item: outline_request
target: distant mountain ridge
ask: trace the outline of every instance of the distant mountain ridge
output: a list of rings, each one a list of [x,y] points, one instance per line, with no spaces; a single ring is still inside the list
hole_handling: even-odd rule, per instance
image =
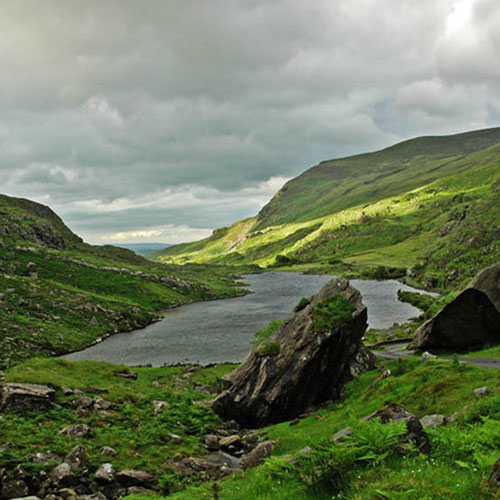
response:
[[[169,244],[152,242],[154,243],[114,243],[114,246],[127,249],[132,251],[141,256],[146,256],[154,252],[168,248],[173,245]]]
[[[378,267],[409,269],[423,282],[438,284],[446,288],[462,279],[470,278],[481,268],[500,259],[500,195],[500,127],[440,137],[422,137],[405,141],[380,151],[322,162],[287,183],[256,216],[216,230],[208,239],[174,246],[153,255],[156,260],[175,263],[252,263],[267,267],[284,266],[298,270],[302,269],[365,275],[375,274]]]

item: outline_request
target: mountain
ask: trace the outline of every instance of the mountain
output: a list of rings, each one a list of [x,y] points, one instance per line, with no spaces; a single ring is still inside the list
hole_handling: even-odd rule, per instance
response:
[[[141,256],[146,256],[154,252],[155,252],[169,247],[173,245],[162,243],[125,243],[121,244],[117,244],[113,245],[120,248],[124,248],[132,251]]]
[[[480,269],[499,259],[500,173],[500,127],[449,136],[416,138],[379,151],[323,162],[288,182],[255,217],[237,222],[232,227],[218,229],[206,240],[174,246],[153,255],[157,261],[177,263],[252,263],[267,267],[280,267],[378,277],[411,273],[416,281],[426,285],[447,289],[473,276]]]
[[[119,331],[127,331],[145,326],[158,318],[160,312],[183,303],[206,299],[226,297],[241,293],[232,283],[233,271],[224,268],[208,269],[203,266],[170,266],[152,262],[129,250],[110,246],[92,246],[85,243],[65,225],[61,218],[48,207],[28,200],[0,195],[0,369],[32,356],[56,355],[84,348],[101,338]]]

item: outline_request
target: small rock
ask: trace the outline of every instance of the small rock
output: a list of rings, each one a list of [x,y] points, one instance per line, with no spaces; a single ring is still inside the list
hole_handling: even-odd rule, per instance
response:
[[[117,451],[112,448],[108,446],[105,446],[101,448],[100,453],[103,456],[115,456],[117,455]]]
[[[50,483],[56,487],[72,485],[74,481],[74,476],[72,472],[71,468],[69,464],[63,462],[52,470],[49,475]]]
[[[241,438],[239,435],[235,434],[236,435],[232,435],[225,437],[221,438],[219,442],[220,446],[221,449],[226,451],[234,449],[240,449],[244,446],[243,445]]]
[[[210,435],[205,435],[204,439],[204,443],[207,449],[213,451],[218,451],[220,447],[219,440],[217,436],[212,434],[208,434]]]
[[[491,392],[490,388],[488,386],[485,386],[477,388],[473,391],[475,395],[479,397],[483,397],[489,395]]]
[[[345,438],[351,435],[352,435],[353,431],[351,427],[347,427],[343,429],[342,429],[332,436],[331,441],[335,443],[339,443],[345,441]]]
[[[270,457],[276,443],[273,441],[265,441],[260,443],[247,455],[240,461],[240,466],[244,469],[255,467],[263,463],[266,458]]]
[[[165,410],[170,408],[171,407],[170,403],[169,403],[165,401],[155,401],[157,400],[153,401],[154,411],[154,415],[156,415],[163,412]]]
[[[74,489],[70,488],[62,488],[57,491],[58,496],[63,497],[61,498],[67,499],[76,498],[78,495],[76,491]]]
[[[78,496],[78,500],[107,500],[106,496],[102,493],[100,492],[96,492],[89,495],[84,495]]]
[[[421,358],[423,362],[426,362],[430,360],[434,360],[438,358],[436,355],[434,355],[427,351],[426,351],[422,354]]]
[[[111,463],[103,463],[98,469],[95,474],[95,478],[98,482],[103,483],[110,483],[114,481],[115,476],[115,472],[114,468]]]
[[[16,411],[22,413],[32,411],[49,409],[52,405],[55,395],[55,391],[50,387],[44,385],[32,384],[27,384],[9,383],[3,385],[2,396],[0,402],[0,411]]]
[[[180,442],[182,441],[182,437],[179,435],[172,433],[168,433],[169,438],[174,441],[176,442]]]
[[[71,469],[74,470],[87,467],[89,463],[89,458],[85,447],[81,445],[76,445],[65,458],[65,462],[70,465]]]
[[[114,374],[116,376],[126,379],[136,380],[138,378],[138,374],[136,373],[131,372],[127,371],[115,371]]]
[[[426,415],[419,420],[423,427],[429,427],[434,429],[441,426],[446,424],[447,420],[445,416],[440,414],[434,414],[430,415]]]
[[[34,463],[46,463],[52,461],[60,461],[61,459],[60,457],[51,451],[48,451],[44,452],[38,452],[30,459]]]
[[[12,499],[10,500],[42,500],[39,497],[35,496],[26,496],[24,497],[20,497]]]
[[[92,316],[92,317],[89,322],[88,321],[89,326],[98,326],[99,323],[98,322],[96,317],[94,316]]]
[[[84,424],[75,424],[66,427],[59,432],[60,435],[65,435],[69,437],[78,438],[82,438],[91,436],[91,429],[88,425]]]
[[[27,496],[29,492],[27,484],[22,480],[12,480],[4,482],[2,489],[2,497],[8,499],[18,498]]]
[[[116,477],[119,483],[125,487],[138,486],[146,487],[150,486],[155,482],[155,478],[150,474],[144,471],[129,469],[131,470],[124,470],[118,473]]]

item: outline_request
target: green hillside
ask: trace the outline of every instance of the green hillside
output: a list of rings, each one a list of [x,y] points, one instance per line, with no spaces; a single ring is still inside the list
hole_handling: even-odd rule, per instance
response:
[[[154,263],[128,250],[109,246],[97,247],[83,243],[50,208],[27,200],[0,195],[0,369],[34,355],[55,355],[84,348],[104,336],[120,331],[126,331],[145,326],[155,320],[162,311],[186,302],[232,296],[242,292],[235,285],[234,271],[224,267],[214,267],[209,270],[204,266],[195,265],[183,267]]]
[[[424,137],[405,142],[381,151],[323,163],[289,182],[262,210],[257,217],[238,222],[229,228],[219,229],[209,238],[202,241],[175,246],[155,254],[156,260],[177,263],[254,263],[266,267],[280,267],[373,276],[406,273],[409,268],[415,280],[427,285],[447,289],[468,279],[484,266],[497,261],[500,255],[499,236],[500,196],[500,128],[446,137]]]

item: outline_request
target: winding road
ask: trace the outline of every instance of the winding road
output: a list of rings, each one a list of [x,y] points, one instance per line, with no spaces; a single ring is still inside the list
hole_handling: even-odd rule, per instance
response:
[[[383,350],[373,350],[374,353],[377,357],[385,359],[397,360],[398,358],[415,357],[414,351],[405,349],[408,344],[406,341],[401,343],[394,343],[385,345]],[[485,368],[500,370],[500,359],[492,358],[474,357],[460,358],[460,362],[469,363]],[[450,357],[446,357],[443,359],[451,359]]]

